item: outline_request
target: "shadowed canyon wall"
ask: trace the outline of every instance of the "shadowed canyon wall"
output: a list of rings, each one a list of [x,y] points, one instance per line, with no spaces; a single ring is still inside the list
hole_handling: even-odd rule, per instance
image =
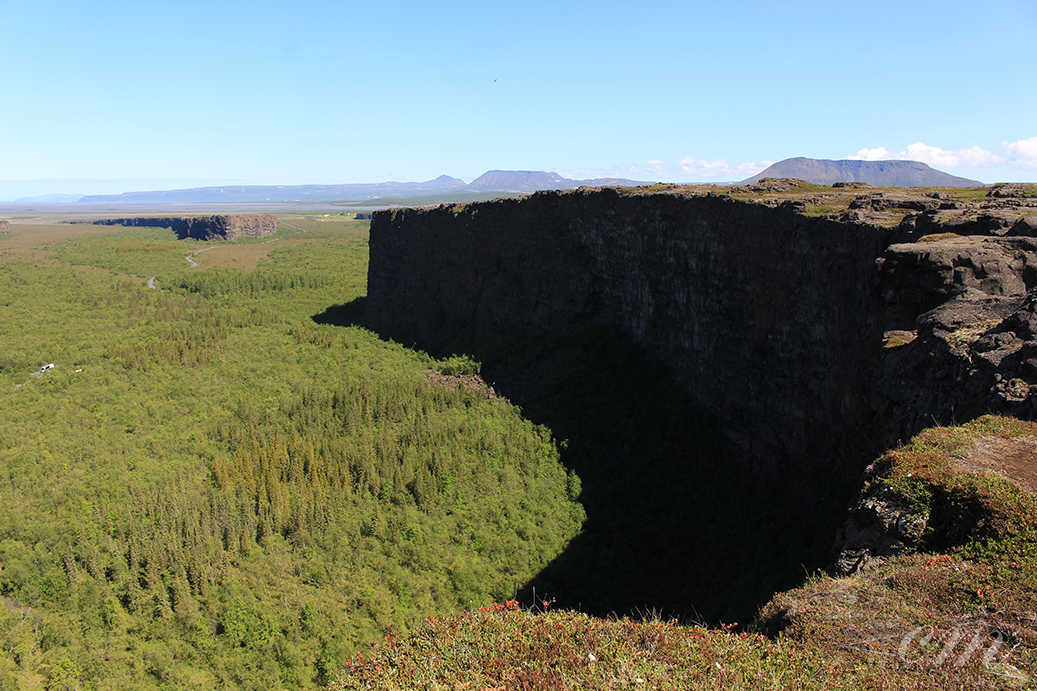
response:
[[[449,342],[474,347],[519,335],[546,334],[598,323],[614,327],[664,365],[693,401],[713,413],[743,470],[762,483],[776,481],[811,504],[855,480],[862,461],[934,424],[960,423],[988,412],[1037,420],[1037,185],[1005,184],[960,195],[926,189],[819,187],[793,180],[775,180],[723,194],[679,187],[579,189],[483,203],[377,212],[372,220],[367,319],[388,332],[429,344]]]
[[[524,199],[378,212],[372,218],[367,299],[341,308],[343,320],[362,307],[364,322],[387,335],[444,354],[464,350],[485,361],[496,389],[567,442],[561,458],[583,479],[584,531],[524,591],[557,593],[560,603],[598,613],[658,610],[707,621],[746,621],[774,592],[800,582],[803,571],[831,564],[830,546],[868,461],[932,424],[962,422],[987,412],[1037,419],[1037,186],[1003,186],[952,194],[946,191],[841,185],[822,187],[793,180],[773,180],[723,191],[669,186],[536,193]],[[872,534],[876,513],[855,509],[853,534]],[[862,546],[837,547],[859,564]],[[676,383],[692,401],[658,382],[660,376]],[[664,364],[665,373],[645,366],[645,355]]]
[[[470,343],[566,329],[590,323],[614,325],[650,355],[662,361],[693,400],[714,413],[744,470],[763,481],[779,479],[814,492],[838,468],[848,436],[868,424],[872,416],[870,386],[883,333],[883,310],[875,261],[889,244],[892,231],[875,226],[802,216],[789,204],[774,207],[736,201],[729,197],[607,189],[537,193],[524,199],[422,209],[397,209],[376,213],[372,222],[367,317],[372,323],[427,343],[448,332],[463,332]]]
[[[233,240],[240,236],[265,237],[276,232],[276,216],[269,214],[250,214],[248,215],[219,215],[172,217],[151,217],[107,219],[95,221],[96,225],[117,225],[143,227],[156,227],[171,228],[182,239],[190,238],[207,241],[216,240]]]

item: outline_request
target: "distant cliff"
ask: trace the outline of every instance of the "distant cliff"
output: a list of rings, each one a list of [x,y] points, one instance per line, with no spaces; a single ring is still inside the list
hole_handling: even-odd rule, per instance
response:
[[[240,236],[263,237],[276,233],[276,216],[269,214],[257,215],[217,215],[174,217],[142,217],[95,220],[96,225],[117,225],[143,227],[169,227],[182,239],[190,238],[207,241],[216,240],[232,240]]]
[[[868,453],[908,437],[923,426],[997,409],[1030,417],[1029,386],[1037,393],[1037,361],[1029,366],[1027,341],[1037,330],[1027,319],[1036,309],[1021,299],[1037,285],[1037,248],[1030,239],[1000,235],[1032,235],[1037,198],[954,200],[940,194],[900,196],[890,192],[831,190],[805,197],[796,195],[797,181],[784,181],[785,199],[759,187],[756,198],[675,188],[585,189],[473,204],[376,212],[371,227],[367,316],[375,325],[431,343],[442,333],[462,333],[473,344],[597,323],[615,326],[661,362],[695,401],[713,411],[743,468],[754,477],[796,486],[808,495],[853,479]],[[972,346],[997,351],[987,365],[969,358]],[[925,310],[970,301],[953,315],[929,316]],[[883,348],[883,338],[901,329],[900,348]],[[915,243],[925,233],[942,232],[951,239]],[[1018,309],[1021,326],[998,326]],[[980,338],[999,327],[1006,335]],[[975,235],[959,238],[954,229]]]
[[[862,160],[829,160],[798,157],[784,160],[772,165],[757,175],[746,180],[741,184],[754,184],[765,178],[799,178],[815,184],[829,185],[838,182],[860,182],[878,186],[923,187],[978,187],[984,183],[955,176],[932,168],[926,164],[917,161],[897,160],[866,161]]]

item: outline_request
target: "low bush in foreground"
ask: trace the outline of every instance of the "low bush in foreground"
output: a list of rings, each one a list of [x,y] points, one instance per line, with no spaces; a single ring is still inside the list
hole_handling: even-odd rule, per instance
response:
[[[821,659],[810,653],[776,646],[760,635],[697,627],[684,627],[660,621],[635,622],[628,619],[601,619],[569,611],[547,612],[522,611],[514,601],[446,617],[429,619],[421,630],[400,640],[390,635],[367,656],[359,655],[328,688],[337,691],[352,689],[499,689],[727,688],[787,688],[806,678],[817,678],[822,672]]]
[[[783,636],[774,641],[756,633],[683,626],[656,620],[602,619],[569,611],[545,612],[520,611],[514,602],[429,620],[421,630],[400,639],[390,634],[367,655],[359,654],[328,687],[330,691],[365,689],[487,690],[724,689],[979,689],[1031,688],[1026,672],[1002,661],[1011,646],[1000,648],[987,660],[988,643],[975,647],[971,634],[961,638],[956,654],[939,657],[948,643],[948,631],[914,628],[901,632],[849,629],[843,641],[824,637],[820,631]],[[829,578],[811,591],[810,598],[842,602],[844,610],[854,595]],[[874,601],[861,598],[854,610],[866,620]],[[957,664],[968,648],[974,648],[963,664]],[[819,619],[831,617],[833,612],[818,610]],[[848,621],[834,619],[829,623],[836,628]]]

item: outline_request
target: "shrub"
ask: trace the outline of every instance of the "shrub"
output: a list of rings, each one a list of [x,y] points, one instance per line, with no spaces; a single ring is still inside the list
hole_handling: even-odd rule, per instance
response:
[[[454,354],[447,358],[432,363],[432,368],[444,375],[453,376],[474,375],[479,373],[481,369],[481,363],[466,355],[460,355]]]

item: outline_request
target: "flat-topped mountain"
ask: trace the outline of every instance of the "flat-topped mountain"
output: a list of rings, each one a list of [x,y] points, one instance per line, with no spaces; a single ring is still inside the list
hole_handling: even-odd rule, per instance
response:
[[[568,188],[573,181],[563,177],[554,172],[536,171],[511,171],[493,170],[485,173],[474,180],[467,188],[485,191],[496,191],[500,190],[517,191],[534,191],[546,189],[553,189]]]
[[[754,184],[765,178],[797,178],[816,184],[832,184],[838,182],[861,182],[878,186],[923,187],[982,187],[982,182],[958,177],[936,170],[922,162],[902,160],[867,161],[861,160],[829,160],[798,157],[784,160],[772,165],[760,173],[745,180],[741,184]]]
[[[553,172],[537,171],[507,171],[495,170],[486,172],[467,186],[467,190],[490,191],[514,191],[529,192],[560,189],[573,189],[583,186],[591,187],[608,186],[636,186],[649,183],[629,180],[620,178],[570,179]]]

